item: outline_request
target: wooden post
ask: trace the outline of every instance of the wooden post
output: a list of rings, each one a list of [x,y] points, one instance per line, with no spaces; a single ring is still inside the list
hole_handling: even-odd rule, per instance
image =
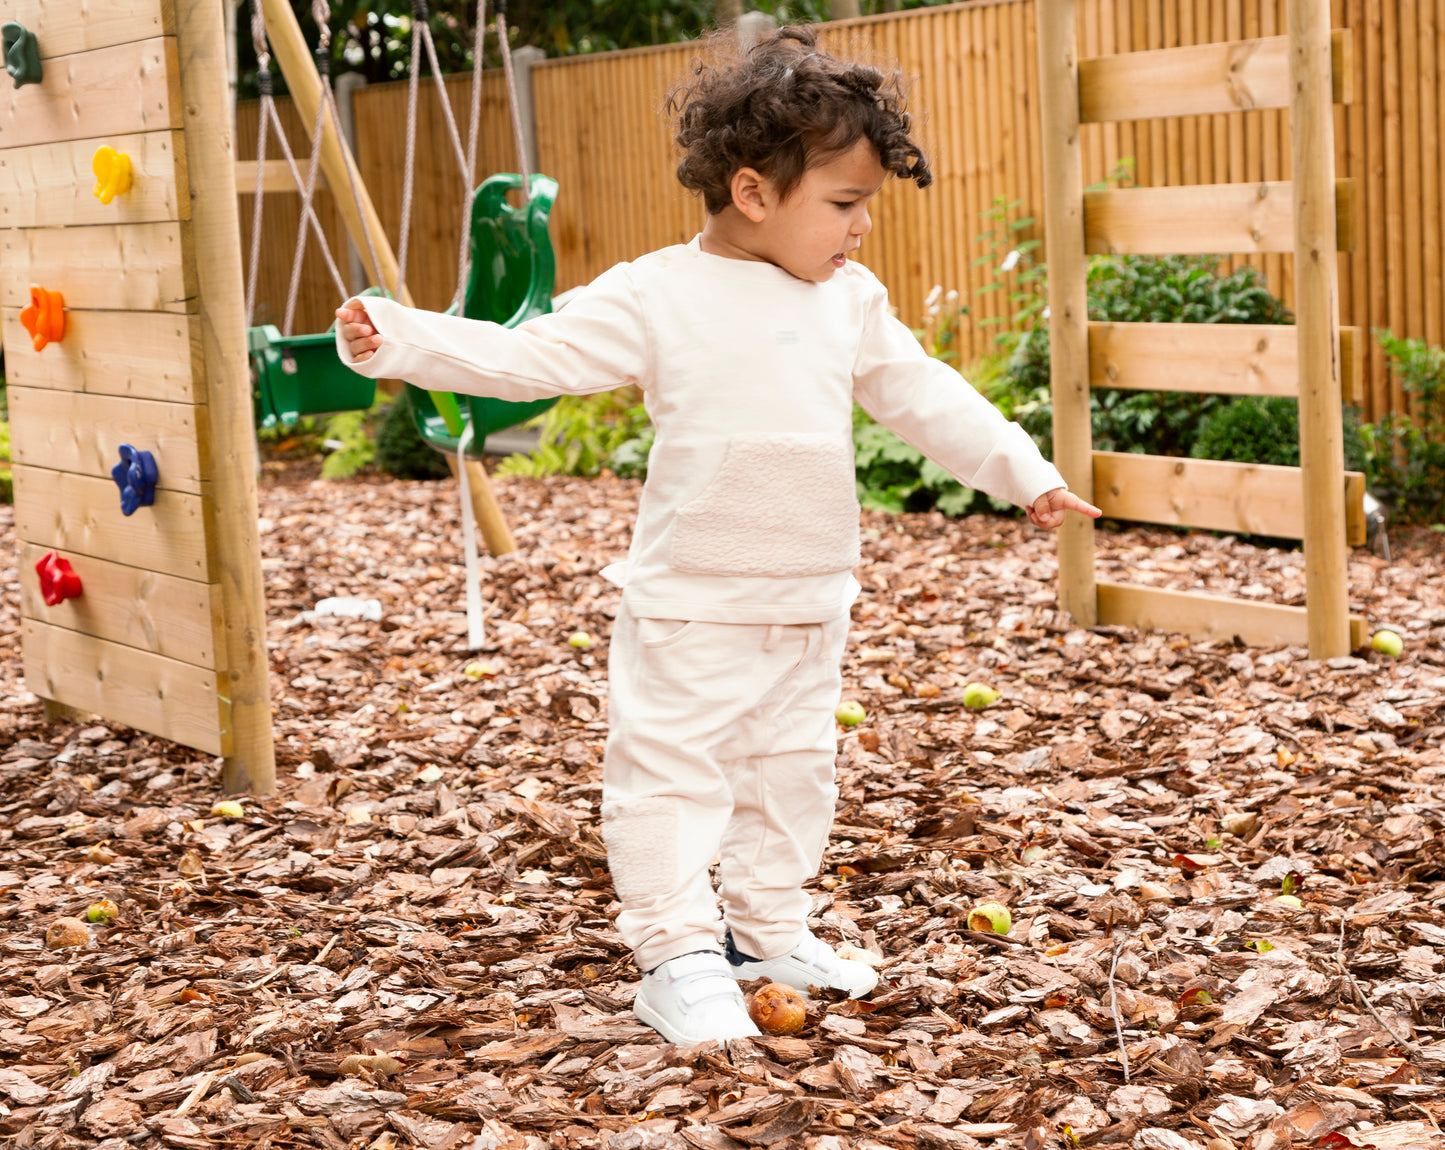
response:
[[[1075,0],[1039,0],[1035,6],[1039,66],[1048,292],[1055,463],[1071,490],[1081,498],[1093,502],[1092,452],[1083,213],[1082,149],[1080,141]],[[1094,577],[1094,522],[1082,515],[1069,515],[1058,533],[1059,604],[1081,626],[1092,626],[1098,622],[1097,590]]]
[[[367,266],[373,283],[396,286],[395,297],[406,306],[416,306],[405,284],[397,284],[398,263],[354,161],[329,116],[322,119],[321,165],[348,233],[366,265],[372,259],[366,238],[370,235],[379,267]],[[322,83],[289,0],[261,0],[267,36],[303,123],[314,123],[318,105],[323,97]],[[516,545],[495,498],[487,474],[479,461],[468,459],[467,466],[474,516],[489,551],[496,557],[516,550]],[[357,193],[354,197],[351,191],[353,177]]]
[[[264,596],[257,520],[256,459],[244,313],[244,293],[234,171],[236,158],[227,86],[226,41],[221,8],[209,0],[177,0],[176,21],[190,204],[190,238],[197,277],[199,326],[208,415],[212,517],[219,563],[216,572],[222,604],[224,667],[220,690],[228,692],[229,753],[223,759],[223,790],[268,794],[275,790],[275,761],[271,722]]]
[[[1291,88],[1290,127],[1295,226],[1294,270],[1300,370],[1299,411],[1309,651],[1313,659],[1346,655],[1350,648],[1344,499],[1333,126],[1330,0],[1292,0],[1288,7]]]

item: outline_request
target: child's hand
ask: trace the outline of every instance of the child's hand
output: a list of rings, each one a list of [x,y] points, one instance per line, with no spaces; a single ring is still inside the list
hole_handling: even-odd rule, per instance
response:
[[[341,337],[348,347],[355,362],[360,363],[370,359],[382,342],[382,336],[371,323],[363,300],[354,296],[336,310],[335,314],[340,324]]]
[[[1055,529],[1063,523],[1067,511],[1074,511],[1097,519],[1102,513],[1100,509],[1080,499],[1065,488],[1058,488],[1041,495],[1027,511],[1028,518],[1032,524],[1043,529]]]

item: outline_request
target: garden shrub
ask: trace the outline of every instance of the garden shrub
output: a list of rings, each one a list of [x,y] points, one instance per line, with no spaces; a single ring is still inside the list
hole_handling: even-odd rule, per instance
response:
[[[1202,419],[1190,454],[1195,458],[1291,466],[1300,464],[1298,401],[1291,397],[1263,397],[1245,396],[1230,400],[1218,406]],[[1343,423],[1344,464],[1347,470],[1366,470],[1366,449],[1360,421],[1353,411],[1346,408]]]
[[[1393,413],[1363,428],[1367,475],[1382,498],[1391,504],[1397,517],[1409,521],[1439,523],[1445,516],[1445,348],[1429,345],[1422,340],[1396,337],[1389,329],[1376,329],[1374,334],[1390,360],[1391,373],[1398,377],[1409,404],[1408,413]]]
[[[416,428],[407,394],[403,391],[388,405],[376,436],[375,459],[377,466],[385,473],[404,479],[436,479],[450,476],[450,471],[446,458],[427,444]]]
[[[637,389],[629,387],[591,395],[559,397],[559,401],[526,425],[539,428],[539,446],[531,453],[508,456],[497,468],[497,475],[543,476],[559,474],[594,477],[606,467],[627,478],[644,476],[654,433]]]
[[[1228,274],[1220,274],[1218,256],[1100,256],[1091,258],[1086,276],[1089,319],[1115,322],[1290,323],[1292,318],[1282,302],[1270,294],[1258,270],[1247,264]],[[1095,449],[1178,456],[1190,454],[1204,418],[1229,401],[1216,395],[1099,388],[1091,392],[1092,434]],[[1047,325],[1041,324],[1024,333],[1008,362],[1009,395],[1006,407],[1052,459],[1052,398],[1050,388],[1050,360]]]

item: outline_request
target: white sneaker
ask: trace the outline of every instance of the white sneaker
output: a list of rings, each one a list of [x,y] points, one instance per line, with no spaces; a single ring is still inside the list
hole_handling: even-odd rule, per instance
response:
[[[861,961],[841,958],[825,943],[806,930],[801,940],[790,954],[775,959],[754,959],[736,950],[730,931],[727,936],[727,961],[734,977],[741,981],[764,978],[789,985],[806,992],[813,986],[844,991],[851,997],[858,998],[870,993],[877,985],[878,975],[872,967]]]
[[[670,1042],[680,1046],[692,1047],[707,1041],[756,1036],[762,1034],[749,1016],[743,997],[723,955],[716,952],[705,951],[686,954],[665,962],[644,976],[632,1008],[637,1018],[655,1029]]]

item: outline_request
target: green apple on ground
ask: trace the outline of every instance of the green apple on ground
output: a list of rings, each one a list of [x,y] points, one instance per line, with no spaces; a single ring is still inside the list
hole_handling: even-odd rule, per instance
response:
[[[857,701],[847,700],[840,703],[835,712],[835,718],[838,723],[846,727],[853,727],[864,721],[867,712]]]
[[[227,818],[241,818],[245,816],[245,810],[241,803],[233,800],[223,800],[215,803],[211,811],[212,816]]]
[[[569,645],[575,649],[580,650],[588,650],[593,644],[593,638],[587,631],[577,631],[570,635],[568,641]]]
[[[1374,633],[1371,640],[1371,647],[1376,651],[1391,657],[1397,657],[1403,652],[1403,642],[1400,636],[1392,630],[1383,629]]]
[[[965,685],[963,696],[964,705],[971,708],[979,709],[987,707],[999,698],[999,692],[985,684],[977,682],[971,682]]]
[[[968,929],[1004,935],[1008,934],[1012,925],[1011,915],[1007,907],[995,902],[989,902],[976,905],[970,912],[967,919]]]

